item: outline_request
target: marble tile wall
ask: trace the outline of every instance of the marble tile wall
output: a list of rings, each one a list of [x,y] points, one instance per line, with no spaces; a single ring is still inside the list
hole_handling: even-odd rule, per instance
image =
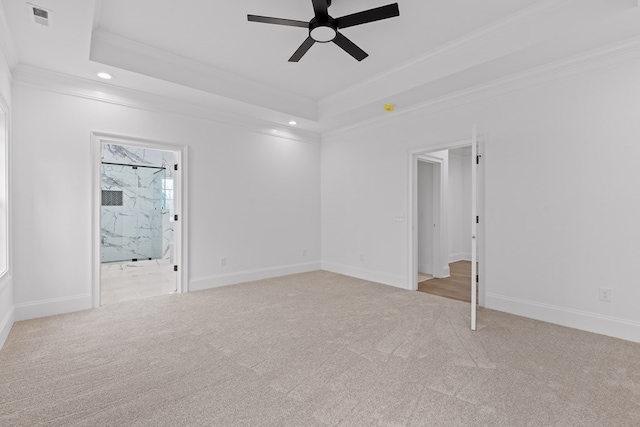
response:
[[[105,143],[102,154],[102,190],[122,191],[122,206],[101,206],[101,262],[113,262],[137,259],[165,259],[172,260],[173,238],[173,221],[170,221],[170,212],[165,207],[164,188],[166,178],[172,178],[173,168],[173,154],[168,152]],[[119,163],[113,165],[103,163]]]
[[[175,163],[174,154],[170,152],[123,145],[109,144],[104,144],[102,151],[102,162],[127,164],[165,167],[166,175],[167,178],[172,178],[174,173],[173,166]]]

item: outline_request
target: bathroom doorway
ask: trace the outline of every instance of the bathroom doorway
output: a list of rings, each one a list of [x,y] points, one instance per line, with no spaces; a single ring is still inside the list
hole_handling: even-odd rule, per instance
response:
[[[179,152],[150,144],[136,145],[136,141],[118,141],[103,139],[94,144],[94,149],[99,151],[99,177],[94,188],[98,194],[96,218],[98,243],[94,247],[99,258],[94,276],[94,306],[105,305],[168,294],[181,292],[179,270],[180,206]]]

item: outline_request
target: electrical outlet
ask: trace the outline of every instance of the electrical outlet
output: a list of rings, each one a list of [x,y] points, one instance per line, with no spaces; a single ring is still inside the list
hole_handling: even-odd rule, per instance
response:
[[[607,302],[611,302],[612,294],[612,292],[610,288],[600,287],[599,290],[599,300],[602,301]]]
[[[225,257],[221,257],[220,260],[220,266],[225,267],[227,264],[227,258]]]

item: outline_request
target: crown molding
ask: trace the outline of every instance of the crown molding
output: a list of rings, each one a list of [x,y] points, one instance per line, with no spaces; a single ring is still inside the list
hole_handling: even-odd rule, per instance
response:
[[[573,31],[582,30],[587,31],[597,22],[634,7],[635,0],[617,0],[609,2],[577,0],[543,0],[441,46],[415,59],[318,101],[318,113],[319,121],[330,120],[373,103],[389,102],[399,94],[469,69],[492,60],[504,57],[515,52]]]
[[[318,133],[301,129],[293,129],[271,121],[229,112],[208,105],[185,102],[171,98],[107,84],[22,64],[13,71],[13,84],[35,88],[46,91],[76,97],[158,113],[168,113],[201,119],[246,130],[257,133],[301,142],[316,143],[320,142],[320,137]]]
[[[11,32],[10,32],[4,7],[2,1],[0,1],[0,49],[4,54],[8,65],[11,70],[18,66],[19,60]]]
[[[322,139],[335,136],[357,132],[363,129],[375,129],[406,121],[416,120],[435,113],[480,100],[516,91],[554,80],[592,71],[618,66],[625,63],[640,60],[640,37],[634,37],[626,40],[557,61],[552,62],[529,70],[517,73],[429,100],[398,111],[392,116],[379,114],[351,125],[330,130],[322,133]]]
[[[441,45],[430,51],[370,78],[349,87],[349,90],[367,89],[389,78],[395,78],[398,74],[411,69],[433,58],[472,43],[491,34],[495,33],[518,24],[534,17],[543,15],[561,6],[568,4],[575,0],[543,0],[499,20],[493,22],[477,30],[462,36],[456,39]],[[320,102],[331,99],[334,95],[331,95],[320,100]]]
[[[97,62],[131,71],[221,96],[313,121],[317,121],[317,102],[313,100],[218,68],[113,34],[97,28],[92,35],[90,59]]]
[[[170,113],[207,120],[267,135],[303,142],[319,142],[325,138],[359,131],[364,128],[372,129],[412,120],[465,104],[515,91],[556,79],[613,66],[626,62],[640,59],[640,37],[635,37],[630,39],[551,63],[442,96],[428,100],[405,109],[397,110],[393,116],[378,114],[348,126],[330,129],[321,134],[301,129],[292,129],[273,122],[226,111],[206,105],[180,101],[170,98],[72,76],[21,64],[13,71],[13,83],[38,88],[42,90],[155,112]]]

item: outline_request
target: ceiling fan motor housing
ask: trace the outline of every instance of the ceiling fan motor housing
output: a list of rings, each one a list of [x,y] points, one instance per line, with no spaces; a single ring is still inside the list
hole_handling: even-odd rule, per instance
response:
[[[333,41],[337,34],[337,28],[332,17],[328,16],[324,19],[320,20],[317,17],[312,19],[309,24],[309,33],[310,37],[317,42],[321,43],[325,43]]]

